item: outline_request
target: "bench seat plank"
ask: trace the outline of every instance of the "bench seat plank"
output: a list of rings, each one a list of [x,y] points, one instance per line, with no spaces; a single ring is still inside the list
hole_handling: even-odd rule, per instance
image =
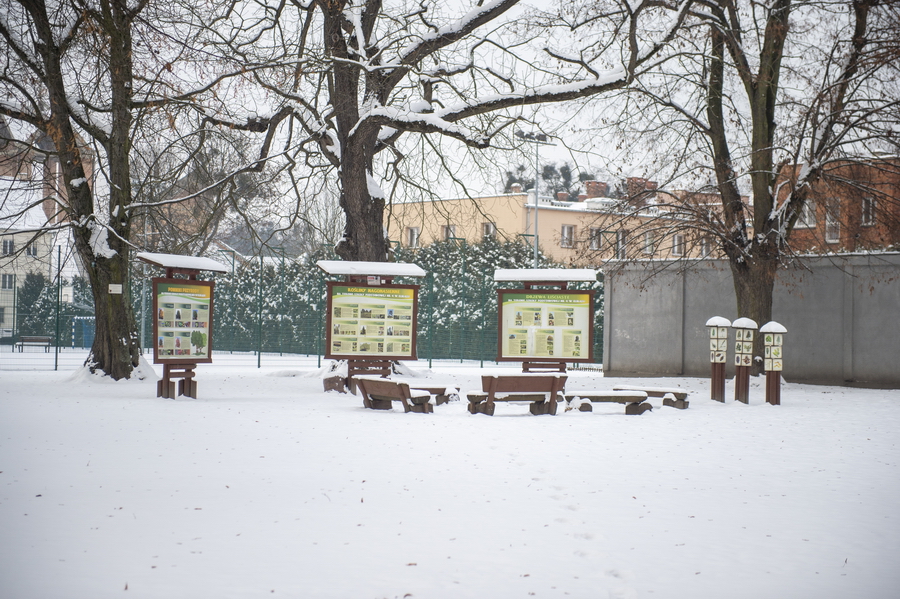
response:
[[[688,394],[684,389],[678,388],[671,388],[625,385],[617,385],[612,388],[617,391],[642,391],[646,392],[648,396],[656,398],[663,398],[670,393],[677,400],[687,400]]]
[[[593,402],[611,402],[627,404],[628,403],[637,403],[645,401],[648,397],[648,393],[641,391],[627,391],[605,390],[592,390],[588,391],[578,391],[566,393],[565,397],[567,402],[571,402],[579,398]]]

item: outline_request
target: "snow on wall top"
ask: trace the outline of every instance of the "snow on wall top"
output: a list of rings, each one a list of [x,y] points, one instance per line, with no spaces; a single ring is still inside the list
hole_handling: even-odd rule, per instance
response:
[[[710,327],[714,326],[717,327],[729,327],[732,323],[727,319],[723,317],[718,316],[714,316],[707,321],[705,326]]]
[[[751,319],[747,318],[739,318],[733,322],[731,326],[734,328],[751,329],[757,329],[758,327],[757,323]]]
[[[770,321],[761,327],[760,330],[761,333],[787,333],[787,329],[782,325],[774,321]]]
[[[427,274],[422,268],[415,264],[391,262],[342,261],[332,260],[318,260],[316,265],[327,273],[334,275],[355,275],[423,277]]]
[[[494,275],[494,281],[555,281],[559,282],[578,281],[596,281],[598,272],[593,269],[496,269]]]
[[[174,268],[200,270],[225,273],[230,269],[221,263],[209,258],[201,257],[167,254],[144,252],[139,252],[136,256],[140,259],[157,266],[165,268]]]

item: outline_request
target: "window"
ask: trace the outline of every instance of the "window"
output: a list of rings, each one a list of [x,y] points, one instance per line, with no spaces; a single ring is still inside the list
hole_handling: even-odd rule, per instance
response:
[[[2,242],[2,255],[10,255],[14,253],[15,249],[15,245],[13,239],[4,239]]]
[[[685,244],[684,235],[680,234],[674,234],[672,238],[672,256],[683,256],[685,251]]]
[[[419,247],[420,228],[416,227],[407,227],[407,246],[413,248]]]
[[[592,250],[600,250],[602,247],[602,239],[603,231],[598,228],[590,228],[589,233],[589,248]]]
[[[575,229],[575,225],[562,225],[561,230],[561,234],[560,243],[561,247],[569,248],[574,247]]]
[[[627,254],[627,231],[623,230],[618,230],[620,231],[616,231],[616,239],[615,254],[617,259],[625,259]]]
[[[708,257],[711,253],[712,247],[712,243],[709,237],[703,237],[700,241],[700,251],[701,257]]]
[[[643,242],[642,253],[645,255],[653,255],[655,248],[655,236],[653,232],[645,232]]]
[[[494,238],[496,234],[496,227],[495,223],[491,222],[483,222],[482,225],[482,237],[485,239]]]
[[[37,249],[36,245],[32,243],[25,247],[25,254],[28,256],[32,257],[36,257],[37,255]]]
[[[450,240],[456,237],[456,225],[444,225],[443,228],[443,239],[446,241]]]
[[[874,226],[876,218],[876,202],[874,198],[870,197],[862,197],[861,216],[861,226]]]
[[[1,324],[5,322],[5,307],[0,307],[0,324]]]
[[[816,206],[814,200],[807,200],[801,208],[799,217],[795,225],[796,228],[816,228]]]
[[[826,211],[825,220],[825,239],[826,243],[838,243],[840,240],[840,230],[839,207],[835,201],[834,205],[830,205]]]
[[[0,289],[8,289],[10,290],[15,288],[15,274],[2,274],[0,277]]]

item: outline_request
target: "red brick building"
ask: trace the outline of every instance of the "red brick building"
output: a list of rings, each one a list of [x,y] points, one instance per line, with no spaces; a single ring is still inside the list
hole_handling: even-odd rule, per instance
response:
[[[839,163],[829,168],[823,179],[815,184],[811,195],[790,237],[789,245],[795,252],[821,254],[835,252],[849,252],[900,249],[900,157],[874,159],[865,163]]]

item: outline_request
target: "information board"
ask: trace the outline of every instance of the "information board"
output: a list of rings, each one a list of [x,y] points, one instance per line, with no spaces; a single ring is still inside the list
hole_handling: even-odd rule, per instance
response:
[[[153,278],[154,344],[154,363],[207,363],[212,362],[213,282],[181,279]]]
[[[557,290],[519,290],[498,290],[499,335],[498,346],[498,360],[507,361],[549,360],[571,362],[593,362],[593,291]]]
[[[369,286],[339,282],[328,282],[328,316],[326,326],[326,359],[377,359],[416,360],[416,319],[419,286],[413,285],[391,285]]]

